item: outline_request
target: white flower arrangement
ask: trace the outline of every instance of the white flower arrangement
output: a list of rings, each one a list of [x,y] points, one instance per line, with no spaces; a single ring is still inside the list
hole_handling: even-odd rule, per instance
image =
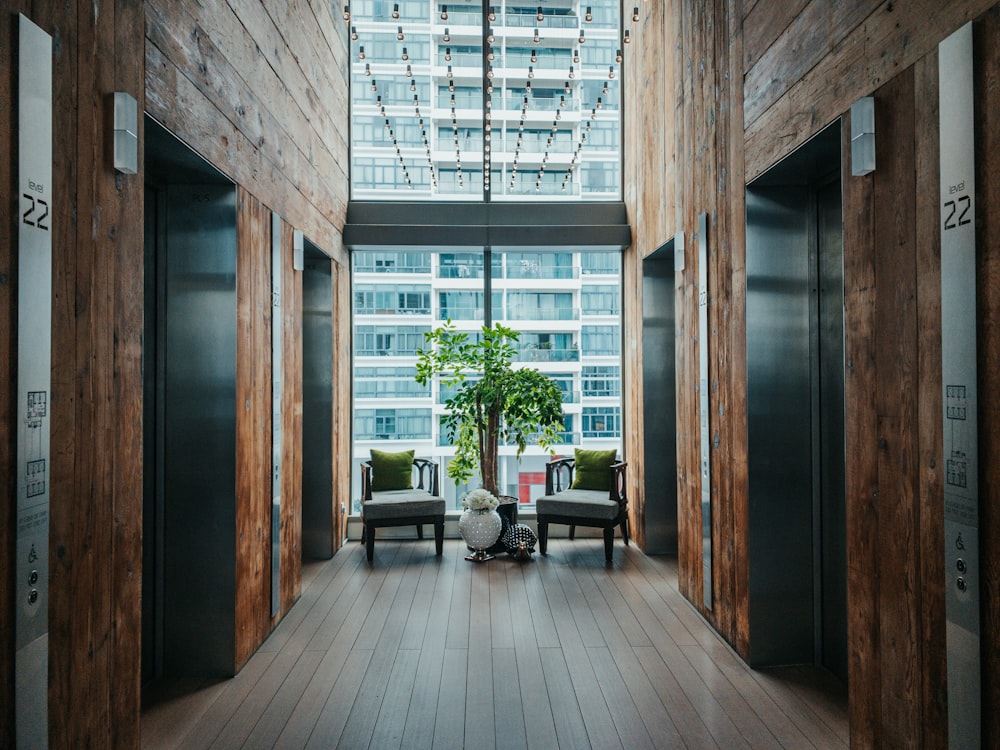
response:
[[[493,510],[497,508],[499,504],[498,499],[491,493],[484,489],[477,489],[470,492],[463,498],[462,503],[463,508],[471,510]]]

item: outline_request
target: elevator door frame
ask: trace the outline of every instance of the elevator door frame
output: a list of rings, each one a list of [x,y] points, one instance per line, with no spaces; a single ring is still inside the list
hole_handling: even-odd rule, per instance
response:
[[[841,185],[840,125],[839,120],[747,188],[747,404],[748,414],[750,663],[755,666],[824,663],[827,643],[837,643],[838,664],[827,666],[846,681],[846,530],[842,468],[839,493],[831,492],[825,503],[821,493],[821,452],[825,443],[834,442],[834,456],[844,457],[843,352],[843,284],[842,201],[837,200],[840,238],[835,261],[841,271],[833,304],[840,300],[839,339],[820,341],[820,279],[818,195],[832,184]],[[824,410],[824,388],[832,389],[839,426],[828,438],[818,421]],[[823,599],[827,588],[843,591],[837,617],[829,618],[832,603]],[[825,384],[819,383],[824,349],[841,363],[824,371]],[[824,516],[841,519],[839,529],[824,528]],[[838,633],[825,633],[823,622],[837,623]]]

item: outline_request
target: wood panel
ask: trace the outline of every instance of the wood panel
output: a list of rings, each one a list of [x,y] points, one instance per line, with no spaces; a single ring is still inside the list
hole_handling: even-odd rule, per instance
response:
[[[282,276],[281,307],[283,318],[282,356],[283,366],[282,435],[282,475],[280,523],[281,544],[280,578],[281,582],[281,610],[279,618],[285,615],[300,595],[302,583],[302,370],[302,352],[301,329],[297,322],[301,319],[303,299],[301,273],[294,271],[293,228],[283,221],[281,231],[282,255]]]
[[[994,4],[992,0],[955,0],[946,4],[933,0],[914,0],[903,9],[890,0],[884,0],[875,12],[856,27],[834,48],[801,78],[787,80],[787,88],[773,93],[774,102],[747,126],[746,162],[747,179],[752,180],[850,107],[859,97],[869,95],[879,86],[935,48],[941,39]],[[766,81],[766,73],[761,71],[761,79]],[[749,105],[750,92],[744,91]],[[829,5],[813,1],[812,5]]]
[[[917,448],[919,457],[919,500],[917,505],[919,562],[918,566],[920,631],[923,635],[920,666],[922,677],[923,740],[926,747],[947,747],[947,709],[941,687],[946,684],[945,623],[944,519],[941,511],[944,486],[942,467],[943,438],[941,372],[941,259],[939,194],[940,174],[938,56],[936,50],[914,64],[915,123],[914,129],[916,193],[915,216],[915,249],[918,284],[917,309],[918,382]]]
[[[271,495],[271,441],[272,429],[271,324],[272,314],[270,272],[271,212],[243,188],[237,188],[237,293],[236,472],[235,651],[234,664],[240,668],[270,631]]]
[[[109,125],[108,93],[117,90],[132,93],[142,109],[141,24],[134,2],[46,3],[8,2],[0,35],[2,139],[9,144],[15,136],[12,78],[16,12],[23,12],[54,37],[53,208],[53,326],[52,457],[50,496],[50,735],[53,746],[134,746],[138,744],[141,531],[141,387],[139,354],[142,317],[142,178],[115,176],[107,162],[103,136]],[[12,374],[15,312],[13,234],[0,252],[0,299],[4,307],[0,353],[5,373]],[[1,592],[9,592],[13,537],[13,433],[7,422],[0,454],[4,482]],[[6,593],[0,594],[4,609],[0,685],[0,744],[13,744],[11,666],[13,647],[12,604]],[[6,149],[0,168],[1,210],[5,234],[16,226],[8,212],[15,203],[11,190],[16,169],[16,148]],[[2,377],[0,419],[11,419],[13,377]]]
[[[996,179],[1000,168],[1000,6],[995,6],[974,25],[974,38],[976,81],[976,123],[977,267],[979,394],[980,527],[981,603],[982,663],[983,747],[1000,747],[1000,699],[1000,620],[1000,502],[1000,429],[1000,370],[995,366],[1000,359],[1000,208],[1000,182]]]
[[[333,379],[335,390],[333,422],[334,437],[332,442],[333,456],[333,491],[335,528],[334,549],[340,549],[347,535],[347,516],[351,513],[353,499],[351,493],[351,470],[353,419],[349,395],[352,391],[352,331],[350,323],[352,319],[352,302],[350,265],[333,264],[333,303],[335,319],[339,324],[335,326],[334,343]],[[334,247],[330,251],[335,253],[343,248]]]
[[[337,40],[347,34],[342,26],[333,27],[329,10],[310,10],[297,26],[283,31],[292,40],[286,42],[260,4],[248,4],[237,13],[222,0],[196,4],[148,0],[146,61],[147,105],[149,113],[234,181],[265,202],[321,246],[336,246],[346,217],[347,185],[346,122],[342,119],[346,100],[346,42]],[[289,44],[310,46],[318,56],[298,62]],[[327,41],[319,33],[321,28],[339,28],[339,36]],[[247,13],[255,24],[248,27],[241,20]],[[325,23],[316,19],[325,12]]]

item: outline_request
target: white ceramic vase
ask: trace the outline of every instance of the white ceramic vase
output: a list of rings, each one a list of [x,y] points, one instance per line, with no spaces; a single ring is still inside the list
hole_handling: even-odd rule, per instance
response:
[[[485,550],[493,545],[499,537],[502,529],[502,522],[498,513],[494,510],[485,509],[479,510],[464,510],[458,522],[460,532],[467,545],[475,550],[474,554],[466,557],[466,559],[478,562],[493,559],[492,555],[487,554]]]

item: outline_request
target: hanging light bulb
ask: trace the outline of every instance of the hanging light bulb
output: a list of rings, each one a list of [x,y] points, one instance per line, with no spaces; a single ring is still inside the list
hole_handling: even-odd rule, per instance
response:
[[[441,21],[448,21],[448,14],[447,5],[442,5],[440,16]]]
[[[405,37],[404,36],[403,30],[401,26],[398,26],[397,35],[397,40],[402,41],[403,41]]]
[[[416,91],[416,81],[411,79],[410,87],[410,91],[412,92]]]
[[[351,26],[351,40],[354,41],[358,41],[359,37],[358,33],[355,26]]]
[[[596,118],[596,108],[593,108],[591,114],[591,120],[595,120]]]
[[[494,73],[493,68],[494,67],[490,66],[487,69],[487,78],[491,81],[494,77]]]
[[[446,43],[450,42],[451,40],[449,29],[446,27],[444,31],[443,40]]]
[[[567,95],[571,93],[571,89],[570,85],[568,81],[564,82],[564,91]]]
[[[487,86],[487,90],[486,88],[488,94],[492,95],[494,91],[494,88],[492,82],[488,82]]]
[[[366,62],[365,67],[365,76],[369,76],[371,75],[370,64]]]
[[[528,74],[528,79],[530,80],[534,78],[533,68],[534,67],[529,65]]]
[[[615,61],[617,64],[621,64],[623,60],[623,51],[619,48],[616,52]]]
[[[600,110],[603,106],[603,102],[602,97],[598,97],[597,99],[596,108]]]
[[[560,109],[564,107],[565,105],[565,97],[566,96],[562,95],[560,97],[560,101],[559,105]]]
[[[451,62],[452,58],[451,50],[450,47],[446,47],[445,57],[444,58],[446,62]]]
[[[487,57],[488,61],[493,62],[495,59],[495,55],[494,51],[492,47],[490,47],[489,52],[488,50]]]
[[[629,44],[631,40],[630,36],[630,32],[627,28],[624,32],[624,36],[623,40],[624,44]]]
[[[403,47],[402,54],[402,59],[404,62],[409,60],[409,57],[408,52],[406,47]]]
[[[350,14],[350,10],[349,5],[344,5],[343,14],[343,19],[345,22],[349,22],[351,17]]]
[[[536,27],[534,30],[533,41],[534,44],[539,44],[540,40],[540,36],[539,31]]]
[[[544,15],[543,10],[541,6],[537,6],[537,13],[536,17],[538,22],[544,22]]]
[[[581,45],[585,43],[585,33],[583,29],[581,28],[579,32],[578,43],[581,44]]]
[[[579,64],[580,60],[579,49],[574,49],[573,59],[573,63],[575,64]]]
[[[494,6],[490,6],[488,16],[488,20],[491,24],[496,21],[496,15]]]
[[[398,20],[400,15],[399,12],[399,5],[398,3],[394,3],[392,14],[392,18],[395,20]]]
[[[495,43],[495,37],[494,32],[492,27],[490,27],[486,38],[487,44],[492,45]]]
[[[446,75],[449,80],[453,78],[452,66],[448,64],[447,68],[447,72]]]
[[[530,62],[533,64],[537,63],[538,60],[536,51],[533,49],[531,53]]]
[[[639,11],[638,7],[634,7],[633,9],[632,20],[634,23],[638,23],[639,19]]]
[[[574,67],[572,66],[571,65],[568,74],[569,79],[574,79],[575,77]]]
[[[602,94],[603,96],[607,96],[609,90],[607,82],[604,82],[602,89]]]
[[[609,73],[608,78],[614,80],[615,76],[614,66],[609,66]]]
[[[366,59],[366,55],[364,46],[362,45],[359,49],[359,60],[363,61]]]
[[[585,22],[592,22],[593,19],[592,8],[591,6],[587,6],[585,16]]]
[[[412,78],[412,72],[411,65],[407,63],[406,70],[406,77],[408,78]]]

